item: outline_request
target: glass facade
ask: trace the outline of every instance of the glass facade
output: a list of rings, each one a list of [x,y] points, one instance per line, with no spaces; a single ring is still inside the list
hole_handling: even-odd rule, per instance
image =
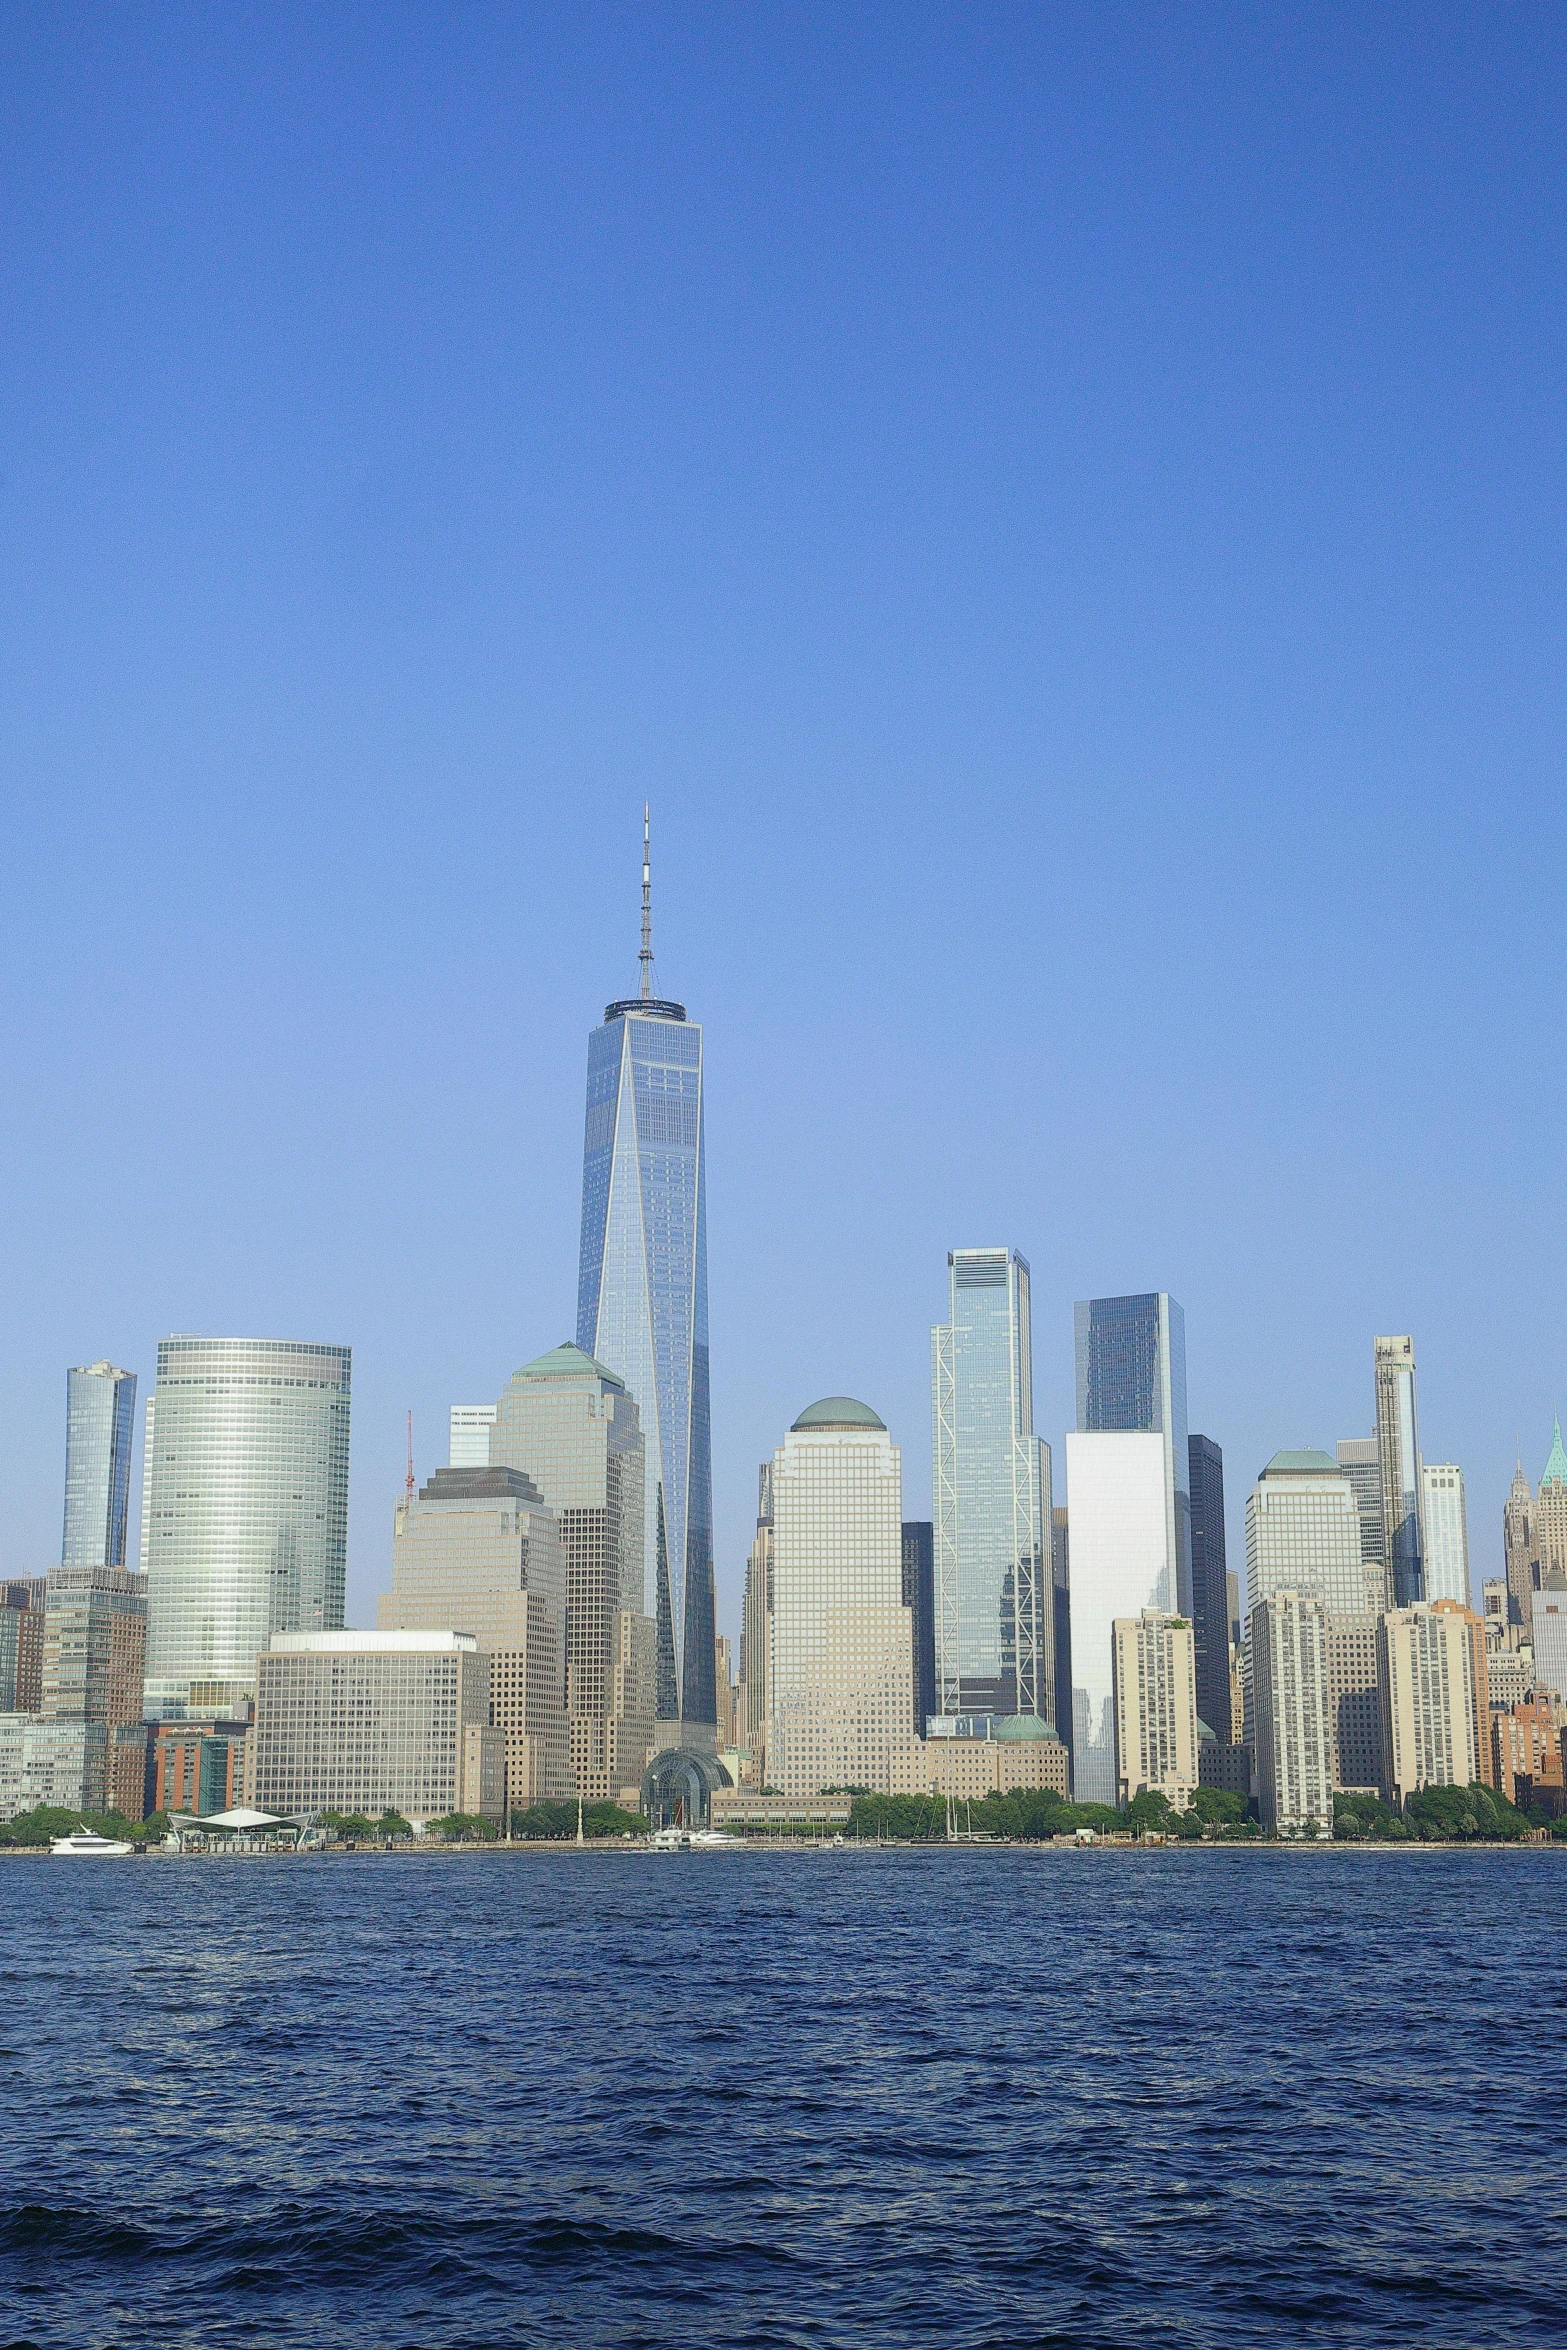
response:
[[[1465,1494],[1462,1471],[1456,1464],[1423,1464],[1422,1487],[1425,1540],[1425,1566],[1427,1593],[1429,1600],[1452,1599],[1467,1608],[1470,1604]]]
[[[1246,1524],[1248,1601],[1251,1608],[1285,1590],[1320,1603],[1334,1619],[1357,1618],[1380,1612],[1374,1570],[1367,1570],[1363,1559],[1360,1516],[1352,1486],[1332,1457],[1319,1449],[1276,1453],[1263,1471],[1247,1503]]]
[[[61,1561],[66,1567],[125,1567],[128,1504],[137,1376],[103,1361],[68,1371],[65,1505]]]
[[[1030,1283],[1028,1263],[1013,1250],[954,1250],[948,1257],[950,1322],[932,1331],[936,1713],[943,1716],[1027,1714],[1054,1724],[1054,1620],[1049,1544],[1052,1506],[1050,1452],[1032,1432]]]
[[[579,1347],[624,1379],[639,1409],[645,1452],[643,1607],[656,1624],[659,1720],[716,1725],[703,1098],[702,1031],[677,1004],[646,996],[611,1005],[589,1041],[577,1333]]]
[[[1206,1436],[1195,1433],[1188,1440],[1191,1507],[1192,1604],[1198,1715],[1222,1745],[1231,1742],[1231,1701],[1225,1512],[1222,1449]]]
[[[1388,1606],[1403,1609],[1426,1598],[1413,1340],[1408,1335],[1376,1337],[1374,1344],[1378,1436],[1388,1576]]]
[[[1165,1452],[1167,1542],[1174,1569],[1173,1603],[1183,1615],[1192,1613],[1189,1464],[1184,1311],[1166,1292],[1081,1301],[1075,1307],[1077,1428],[1081,1432],[1159,1432]]]
[[[336,1630],[343,1624],[349,1459],[351,1353],[345,1346],[180,1336],[161,1343],[144,1481],[148,1614],[145,1705],[149,1719],[228,1710],[255,1690],[258,1655],[273,1632]]]

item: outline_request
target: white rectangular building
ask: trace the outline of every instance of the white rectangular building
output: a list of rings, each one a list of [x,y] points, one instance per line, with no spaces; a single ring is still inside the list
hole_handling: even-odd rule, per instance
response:
[[[11,1819],[45,1804],[78,1811],[97,1811],[104,1802],[108,1730],[103,1722],[14,1712],[0,1714],[0,1819]]]
[[[1424,1785],[1467,1785],[1492,1778],[1491,1759],[1480,1747],[1482,1713],[1489,1741],[1489,1706],[1486,1694],[1483,1631],[1480,1620],[1456,1605],[1421,1605],[1387,1613],[1378,1630],[1386,1801],[1401,1806],[1408,1795]]]
[[[1073,1794],[1077,1801],[1113,1805],[1117,1798],[1114,1696],[1114,1625],[1118,1619],[1139,1617],[1145,1609],[1175,1611],[1178,1580],[1171,1540],[1164,1436],[1155,1432],[1078,1431],[1065,1437],[1070,1537],[1069,1617],[1071,1642]]]
[[[1194,1628],[1188,1619],[1150,1609],[1135,1618],[1116,1619],[1113,1634],[1118,1801],[1124,1806],[1145,1790],[1163,1794],[1176,1810],[1186,1810],[1199,1781]]]
[[[449,1412],[449,1467],[456,1469],[488,1467],[490,1460],[490,1431],[496,1423],[497,1408],[496,1404],[451,1405]]]
[[[504,1809],[506,1732],[491,1726],[491,1662],[470,1633],[447,1630],[346,1631],[274,1635],[258,1661],[252,1800],[259,1809],[285,1816],[329,1810],[375,1817],[390,1809],[416,1826],[457,1812],[500,1818]]]
[[[1463,1475],[1457,1464],[1422,1464],[1421,1476],[1425,1547],[1425,1596],[1428,1602],[1449,1598],[1464,1607],[1470,1606],[1466,1511]]]

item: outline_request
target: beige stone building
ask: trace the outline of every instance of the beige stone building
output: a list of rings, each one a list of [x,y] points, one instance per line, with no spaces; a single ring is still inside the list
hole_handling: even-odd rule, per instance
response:
[[[518,1808],[543,1798],[568,1796],[575,1791],[565,1704],[565,1572],[557,1521],[529,1476],[517,1470],[496,1466],[437,1470],[421,1489],[398,1504],[394,1520],[392,1590],[378,1600],[377,1621],[382,1630],[441,1630],[471,1633],[490,1660],[490,1696],[494,1722],[506,1735],[508,1800]]]
[[[1483,1623],[1472,1612],[1448,1600],[1389,1612],[1377,1628],[1383,1743],[1383,1798],[1397,1806],[1421,1786],[1490,1783],[1493,1776]]]
[[[1164,1794],[1177,1811],[1188,1808],[1199,1779],[1194,1630],[1189,1618],[1148,1608],[1135,1617],[1115,1619],[1112,1626],[1113,1685],[1118,1801],[1124,1806],[1144,1790]]]
[[[91,1809],[104,1809],[110,1796],[108,1761],[119,1729],[142,1722],[147,1623],[147,1578],[120,1567],[90,1564],[53,1568],[46,1582],[41,1657],[41,1713],[46,1718],[97,1724],[105,1731],[103,1777],[88,1789]]]
[[[376,1817],[396,1810],[415,1827],[456,1812],[502,1818],[505,1798],[506,1734],[490,1722],[491,1661],[467,1632],[442,1629],[274,1633],[258,1661],[256,1712],[250,1739],[255,1763],[245,1776],[256,1808],[283,1816],[329,1810]]]
[[[1069,1762],[1066,1746],[1054,1734],[1044,1737],[937,1737],[911,1740],[907,1758],[897,1766],[892,1792],[929,1794],[977,1801],[988,1795],[1038,1791],[1067,1797]]]
[[[1377,1655],[1377,1617],[1329,1616],[1327,1622],[1327,1652],[1332,1770],[1333,1788],[1375,1793],[1382,1785],[1381,1718]]]
[[[1255,1781],[1262,1825],[1268,1832],[1287,1835],[1331,1833],[1333,1814],[1333,1742],[1330,1712],[1327,1609],[1316,1595],[1280,1589],[1252,1606],[1247,1637],[1251,1686]]]
[[[656,1629],[644,1610],[644,1444],[636,1405],[622,1380],[573,1344],[564,1344],[517,1371],[499,1399],[490,1441],[490,1462],[526,1473],[558,1521],[565,1580],[565,1687],[574,1780],[586,1801],[635,1799],[655,1738]]]

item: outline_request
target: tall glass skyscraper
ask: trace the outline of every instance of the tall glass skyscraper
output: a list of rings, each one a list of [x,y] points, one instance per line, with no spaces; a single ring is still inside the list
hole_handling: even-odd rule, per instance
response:
[[[102,1360],[68,1372],[65,1506],[61,1560],[64,1566],[125,1567],[129,1486],[137,1377]]]
[[[1054,1616],[1050,1543],[1053,1502],[1049,1448],[1032,1433],[1030,1277],[1027,1262],[1012,1249],[992,1248],[949,1252],[950,1322],[932,1331],[936,1710],[941,1716],[1030,1715],[1055,1725]]]
[[[1165,1292],[1077,1302],[1075,1309],[1076,1426],[1079,1432],[1156,1432],[1162,1436],[1165,1456],[1167,1552],[1173,1571],[1174,1610],[1188,1616],[1193,1610],[1190,1526],[1191,1513],[1184,1318],[1182,1306]]]
[[[343,1627],[350,1425],[351,1350],[330,1345],[176,1336],[160,1344],[144,1491],[148,1616],[145,1709],[151,1719],[230,1713],[256,1690],[257,1656],[273,1631],[337,1630]]]
[[[657,1626],[657,1711],[667,1739],[678,1721],[699,1745],[716,1735],[716,1706],[701,1029],[680,1004],[652,993],[650,874],[645,816],[639,997],[612,1002],[589,1041],[580,1253],[577,1344],[623,1379],[638,1406],[646,1453],[643,1608]]]

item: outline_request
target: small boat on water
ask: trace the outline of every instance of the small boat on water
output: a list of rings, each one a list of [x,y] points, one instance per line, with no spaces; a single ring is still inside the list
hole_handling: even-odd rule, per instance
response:
[[[132,1842],[103,1837],[87,1829],[84,1824],[77,1832],[51,1839],[51,1857],[129,1857],[134,1849]]]

